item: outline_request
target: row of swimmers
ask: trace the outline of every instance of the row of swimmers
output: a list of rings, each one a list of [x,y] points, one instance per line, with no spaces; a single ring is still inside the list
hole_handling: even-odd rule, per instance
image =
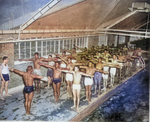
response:
[[[39,53],[35,52],[35,58],[31,59],[21,59],[18,61],[33,61],[34,67],[30,66],[27,67],[27,72],[20,71],[16,69],[8,69],[8,57],[3,57],[3,62],[0,68],[1,80],[2,78],[1,84],[2,82],[1,89],[1,99],[5,99],[3,97],[3,90],[5,85],[5,90],[7,95],[9,95],[8,92],[7,84],[9,83],[9,70],[22,76],[24,80],[25,86],[24,90],[25,96],[25,104],[26,114],[28,115],[30,111],[31,105],[32,100],[34,93],[33,83],[35,83],[35,90],[39,92],[40,92],[40,89],[41,85],[40,80],[46,80],[46,78],[42,77],[41,74],[41,66],[47,67],[48,69],[47,73],[48,79],[48,86],[52,83],[55,99],[56,103],[57,102],[59,101],[61,82],[61,76],[63,80],[63,77],[64,73],[66,73],[67,92],[72,95],[73,93],[73,99],[74,103],[73,107],[77,108],[78,111],[79,107],[81,84],[82,75],[83,76],[85,76],[84,83],[86,91],[86,98],[90,103],[91,101],[91,88],[95,80],[95,94],[97,89],[97,83],[99,86],[99,95],[102,91],[106,91],[107,84],[109,73],[110,72],[110,86],[113,86],[114,82],[114,78],[116,73],[116,69],[120,69],[123,67],[123,63],[126,62],[132,63],[138,56],[135,59],[135,56],[126,57],[127,60],[125,62],[124,58],[118,60],[118,58],[115,54],[110,58],[112,58],[112,62],[107,62],[103,60],[109,55],[106,49],[104,53],[103,52],[104,58],[98,56],[98,60],[95,68],[92,61],[88,61],[88,65],[80,60],[80,61],[73,62],[71,59],[78,55],[77,54],[75,50],[75,47],[71,53],[71,56],[67,56],[65,51],[62,52],[62,55],[56,54],[55,53],[56,57],[52,58],[51,54],[48,58],[42,58],[44,57],[39,58]],[[101,90],[101,80],[103,77],[103,89]],[[60,63],[61,60],[61,65]],[[110,71],[109,70],[110,67]],[[93,80],[94,77],[94,81]]]

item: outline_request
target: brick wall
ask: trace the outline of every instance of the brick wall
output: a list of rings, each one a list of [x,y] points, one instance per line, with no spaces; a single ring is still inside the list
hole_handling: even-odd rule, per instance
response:
[[[14,66],[14,44],[12,43],[8,43],[6,44],[0,44],[0,64],[3,62],[2,59],[3,56],[7,56],[9,59],[9,66],[12,67]]]

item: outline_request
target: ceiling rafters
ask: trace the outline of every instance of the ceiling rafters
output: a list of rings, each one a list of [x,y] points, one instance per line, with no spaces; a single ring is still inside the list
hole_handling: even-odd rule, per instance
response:
[[[103,22],[106,18],[117,5],[120,1],[121,0],[113,0],[112,4],[110,4],[108,8],[110,8],[105,10],[107,10],[105,15],[103,19],[100,23],[98,27],[96,28],[100,28],[99,27]]]

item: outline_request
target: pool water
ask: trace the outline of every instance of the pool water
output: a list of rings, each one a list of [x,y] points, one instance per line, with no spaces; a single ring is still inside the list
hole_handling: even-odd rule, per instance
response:
[[[149,120],[149,73],[149,66],[146,67],[146,68],[135,75],[128,80],[127,84],[125,84],[123,88],[114,95],[107,101],[100,106],[91,114],[82,120],[84,122],[84,121],[105,122],[148,122]]]

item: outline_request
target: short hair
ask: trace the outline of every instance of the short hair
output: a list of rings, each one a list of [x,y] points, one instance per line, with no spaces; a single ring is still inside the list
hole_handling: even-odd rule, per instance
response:
[[[97,58],[100,59],[102,60],[102,57]]]
[[[67,60],[69,59],[72,60],[71,56],[70,58],[69,56]]]
[[[51,56],[52,58],[52,55],[48,55]]]
[[[73,69],[74,71],[75,69],[76,66],[79,70],[80,68],[80,67],[76,65]]]
[[[107,49],[103,50],[106,51],[107,51]]]
[[[60,66],[60,62],[58,61],[56,61],[55,64],[58,63]]]
[[[34,68],[30,65],[30,66],[27,67],[26,71],[28,71]]]
[[[7,59],[9,57],[5,56],[3,57],[3,61]]]
[[[34,55],[38,55],[39,57],[39,53],[37,52],[36,51]]]
[[[71,48],[74,49],[76,50],[76,48]]]
[[[64,53],[66,54],[66,51],[61,52]]]

